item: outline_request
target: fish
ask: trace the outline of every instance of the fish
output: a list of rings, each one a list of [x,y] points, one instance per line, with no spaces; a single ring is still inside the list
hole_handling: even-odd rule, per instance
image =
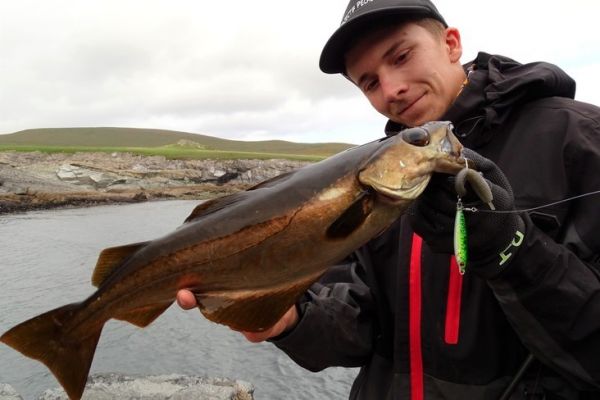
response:
[[[71,399],[81,399],[104,323],[111,319],[126,321],[138,327],[146,327],[172,305],[179,289],[189,289],[196,295],[201,313],[209,320],[243,331],[260,331],[271,327],[327,269],[382,232],[401,216],[425,188],[434,172],[457,174],[466,164],[461,154],[462,146],[453,134],[451,123],[442,121],[404,130],[395,135],[354,147],[318,162],[279,176],[238,193],[213,199],[198,205],[178,228],[162,237],[149,241],[108,248],[101,251],[92,275],[92,284],[98,289],[83,301],[65,305],[32,318],[13,327],[0,337],[0,341],[27,356],[46,364]]]

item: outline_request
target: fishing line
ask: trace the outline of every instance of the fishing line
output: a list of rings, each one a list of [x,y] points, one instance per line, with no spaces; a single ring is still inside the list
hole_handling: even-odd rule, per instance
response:
[[[465,273],[468,259],[467,244],[467,231],[466,220],[464,212],[472,212],[505,214],[529,212],[559,204],[594,195],[600,194],[600,190],[598,190],[574,196],[558,201],[535,207],[518,210],[496,210],[492,209],[488,210],[481,210],[475,207],[464,207],[460,194],[458,195],[454,229],[454,254],[457,262],[459,272],[462,276]]]
[[[600,190],[596,190],[598,191],[594,191],[571,197],[558,201],[539,206],[526,209],[516,210],[482,210],[475,207],[463,207],[461,210],[476,213],[474,212],[487,213],[507,214],[514,213],[519,213],[528,212],[544,208],[563,203],[575,200],[581,198],[590,196],[600,194]]]

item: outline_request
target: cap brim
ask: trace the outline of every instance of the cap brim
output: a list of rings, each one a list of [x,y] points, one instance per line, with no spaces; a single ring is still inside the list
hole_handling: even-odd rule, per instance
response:
[[[319,66],[323,72],[331,74],[345,72],[345,62],[344,58],[345,54],[348,49],[348,43],[358,34],[363,34],[368,26],[380,19],[396,16],[429,16],[435,19],[440,20],[437,16],[432,15],[432,11],[425,7],[413,6],[415,7],[391,8],[381,8],[361,15],[341,25],[332,35],[326,43],[320,55]],[[445,21],[440,21],[445,25]]]

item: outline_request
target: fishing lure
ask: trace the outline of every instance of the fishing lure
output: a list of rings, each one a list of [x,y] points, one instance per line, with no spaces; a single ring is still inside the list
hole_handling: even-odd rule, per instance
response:
[[[468,181],[476,194],[482,202],[486,203],[491,210],[495,210],[493,203],[493,196],[490,186],[480,173],[472,169],[469,169],[467,160],[465,158],[465,168],[460,171],[456,176],[455,181],[455,190],[458,196],[457,201],[454,230],[454,252],[456,261],[461,275],[465,273],[468,260],[468,252],[467,248],[468,238],[465,211],[462,201],[462,197],[466,195],[467,191],[465,185]]]
[[[496,210],[492,202],[493,196],[489,184],[480,173],[468,167],[467,161],[465,158],[466,166],[456,175],[455,182],[455,191],[457,194],[457,202],[454,231],[454,251],[460,274],[464,274],[466,270],[468,259],[468,237],[465,212],[490,213],[504,214],[529,212],[582,198],[587,196],[600,195],[600,190],[592,191],[557,201],[534,207],[525,209],[509,210]],[[489,210],[481,209],[474,207],[463,207],[462,199],[467,193],[465,185],[467,180],[475,193],[483,203],[487,204]]]
[[[455,219],[454,232],[454,248],[455,258],[461,275],[465,274],[468,259],[467,242],[467,230],[463,204],[460,197],[458,197]]]

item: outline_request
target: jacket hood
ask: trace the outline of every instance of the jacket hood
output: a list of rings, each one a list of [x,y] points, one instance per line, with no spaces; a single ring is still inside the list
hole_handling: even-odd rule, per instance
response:
[[[514,107],[537,99],[556,96],[574,98],[576,82],[557,66],[543,62],[521,64],[509,58],[480,52],[473,62],[467,63],[464,67],[468,75],[468,83],[447,112],[441,119],[453,122],[457,134],[465,145],[475,148],[487,143],[494,134],[495,127],[501,124],[509,118]],[[389,120],[384,130],[387,135],[394,134],[406,127]]]

